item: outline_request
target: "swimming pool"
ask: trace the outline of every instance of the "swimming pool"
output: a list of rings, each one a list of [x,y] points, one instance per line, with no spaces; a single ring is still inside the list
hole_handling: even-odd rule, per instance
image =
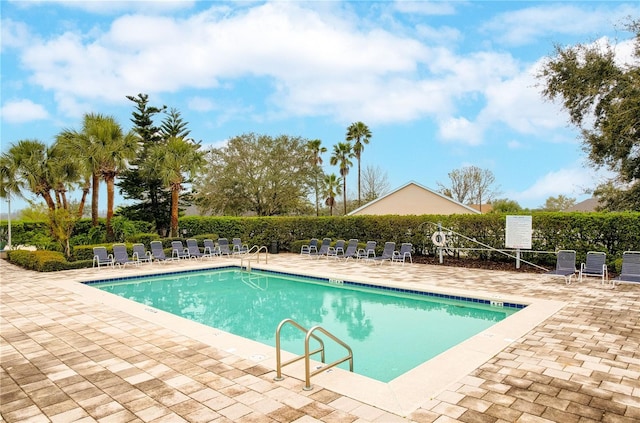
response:
[[[185,318],[272,346],[275,345],[275,328],[283,319],[291,318],[308,328],[319,324],[350,345],[354,352],[354,372],[384,382],[388,382],[431,358],[513,314],[522,306],[516,304],[500,307],[491,306],[490,302],[469,298],[462,300],[439,294],[426,295],[408,290],[383,290],[370,285],[353,282],[304,277],[274,272],[255,270],[249,273],[234,267],[214,270],[185,272],[130,279],[92,283],[95,287]],[[302,354],[304,334],[294,329],[282,331],[282,349],[298,354]],[[327,363],[342,356],[345,351],[327,341]]]

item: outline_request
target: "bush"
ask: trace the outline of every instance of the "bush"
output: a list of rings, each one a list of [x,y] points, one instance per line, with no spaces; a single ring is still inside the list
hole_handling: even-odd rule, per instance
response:
[[[59,252],[39,250],[35,251],[19,250],[8,251],[8,257],[9,261],[15,264],[28,269],[42,272],[46,272],[64,270],[69,269],[68,264],[63,254]]]

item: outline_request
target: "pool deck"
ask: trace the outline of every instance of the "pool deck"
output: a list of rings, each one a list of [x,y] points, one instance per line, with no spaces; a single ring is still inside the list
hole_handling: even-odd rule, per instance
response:
[[[640,422],[640,284],[620,284],[613,290],[593,278],[566,286],[564,281],[536,274],[463,269],[444,266],[383,264],[310,259],[290,254],[269,255],[268,269],[315,274],[343,280],[374,281],[433,291],[468,292],[491,298],[526,299],[549,313],[530,321],[531,327],[516,338],[484,336],[497,350],[477,363],[463,355],[440,365],[455,367],[449,379],[435,387],[401,382],[394,393],[414,397],[397,408],[386,403],[389,399],[356,394],[376,384],[349,381],[353,396],[336,384],[340,371],[316,376],[312,391],[303,390],[303,374],[293,368],[280,383],[276,381],[272,358],[227,346],[227,336],[143,306],[133,304],[76,282],[224,264],[240,264],[237,258],[148,265],[118,269],[87,269],[50,273],[27,272],[0,259],[0,422],[301,422],[537,422]]]

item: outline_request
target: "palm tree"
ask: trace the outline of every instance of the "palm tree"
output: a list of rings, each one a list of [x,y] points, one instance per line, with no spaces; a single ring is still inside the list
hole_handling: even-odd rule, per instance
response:
[[[200,144],[190,142],[180,137],[170,137],[164,145],[154,145],[150,151],[148,166],[144,170],[145,173],[152,173],[160,178],[163,182],[171,191],[171,236],[178,236],[179,195],[185,183],[189,181],[200,169],[205,163],[203,153],[199,151]]]
[[[10,191],[19,195],[24,196],[21,189],[26,189],[34,194],[43,198],[50,212],[56,210],[56,204],[51,193],[53,187],[51,169],[50,150],[43,142],[33,139],[26,140],[21,140],[11,146],[7,152],[3,153],[0,159],[3,184],[2,191]]]
[[[372,135],[368,127],[362,122],[358,121],[350,125],[347,130],[346,139],[348,141],[356,141],[353,145],[353,154],[356,158],[358,163],[358,206],[361,206],[361,154],[364,149],[364,144],[368,144]]]
[[[350,160],[353,156],[352,147],[349,142],[334,144],[334,149],[329,163],[334,166],[338,165],[343,184],[343,192],[344,212],[345,216],[347,214],[346,187],[346,177],[352,164]]]
[[[139,146],[137,136],[131,131],[125,134],[114,117],[97,114],[89,114],[85,116],[82,135],[79,140],[88,143],[88,150],[85,157],[90,163],[94,176],[92,208],[97,207],[97,200],[94,204],[93,199],[97,199],[96,175],[102,178],[107,186],[107,212],[106,221],[107,239],[112,240],[114,236],[111,220],[113,216],[115,179],[119,174],[127,168],[129,160],[135,158]]]
[[[307,146],[310,151],[312,155],[311,159],[311,163],[314,168],[314,174],[315,192],[316,200],[315,198],[316,208],[316,216],[319,216],[319,197],[318,178],[318,174],[322,173],[321,166],[323,162],[321,155],[327,151],[326,147],[321,146],[321,140],[317,139],[308,142]]]
[[[329,175],[325,175],[323,182],[324,184],[324,194],[326,198],[325,204],[330,207],[330,214],[332,217],[333,208],[335,204],[335,196],[342,194],[341,182],[342,184],[342,178],[338,177],[333,173]]]

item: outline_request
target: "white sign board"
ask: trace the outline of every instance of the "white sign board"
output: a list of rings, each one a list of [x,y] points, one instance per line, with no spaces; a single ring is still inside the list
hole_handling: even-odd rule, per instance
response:
[[[506,216],[506,231],[505,246],[506,248],[527,249],[532,249],[532,216],[523,216]]]

